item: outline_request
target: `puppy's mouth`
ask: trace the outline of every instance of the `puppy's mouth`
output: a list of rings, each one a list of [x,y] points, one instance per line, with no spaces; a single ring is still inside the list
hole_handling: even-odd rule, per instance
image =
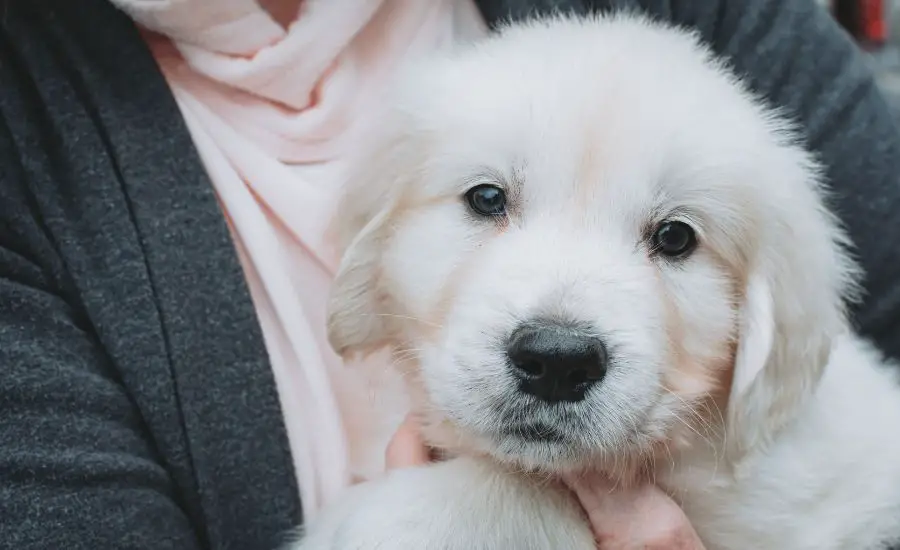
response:
[[[501,437],[505,439],[514,439],[526,443],[550,443],[554,444],[565,443],[567,439],[565,435],[555,427],[541,423],[527,424],[507,426],[500,431]]]
[[[575,433],[553,424],[535,421],[525,423],[520,421],[503,425],[482,441],[487,445],[482,449],[501,462],[510,464],[517,468],[522,468],[552,474],[568,471],[580,464],[587,456],[584,448],[579,442]]]
[[[652,466],[649,455],[639,451],[647,446],[635,440],[615,449],[604,450],[588,446],[575,432],[544,423],[510,424],[497,431],[485,450],[493,457],[516,467],[551,475],[555,475],[599,468],[615,479],[624,482],[636,479],[646,474]]]

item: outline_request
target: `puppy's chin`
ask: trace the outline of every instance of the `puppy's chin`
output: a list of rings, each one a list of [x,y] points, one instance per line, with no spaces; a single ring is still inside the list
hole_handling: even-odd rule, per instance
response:
[[[450,456],[484,456],[516,469],[552,474],[557,474],[582,469],[590,460],[591,453],[587,451],[577,442],[557,431],[545,426],[514,427],[508,426],[491,433],[476,433],[461,428],[444,417],[437,417],[432,411],[432,415],[424,415],[423,427],[425,436],[431,445]]]
[[[651,475],[653,450],[657,445],[650,441],[633,441],[624,446],[613,449],[601,450],[591,447],[580,439],[545,426],[520,426],[503,428],[490,435],[468,433],[444,421],[442,427],[431,431],[430,441],[447,450],[450,456],[483,456],[516,470],[551,476],[575,474],[587,471],[601,471],[622,485],[630,485]]]
[[[552,474],[563,473],[578,469],[585,463],[589,454],[579,448],[557,433],[519,430],[500,434],[487,443],[488,451],[495,459],[518,468]]]
[[[649,454],[639,446],[606,452],[591,451],[565,441],[557,441],[526,439],[516,436],[510,436],[495,441],[489,453],[492,458],[517,470],[522,470],[550,476],[559,476],[578,475],[584,472],[601,472],[620,486],[634,485],[652,477],[652,461]]]

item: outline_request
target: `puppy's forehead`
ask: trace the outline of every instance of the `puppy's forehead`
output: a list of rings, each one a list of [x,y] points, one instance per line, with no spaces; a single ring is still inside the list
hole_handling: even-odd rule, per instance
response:
[[[508,174],[515,170],[537,203],[551,204],[554,198],[581,192],[595,197],[617,195],[645,205],[648,198],[640,194],[661,193],[669,196],[704,192],[699,186],[720,187],[736,180],[724,172],[745,173],[755,167],[745,151],[755,150],[753,142],[767,139],[754,105],[712,64],[690,36],[627,21],[603,25],[571,22],[546,29],[525,29],[427,68],[419,77],[430,82],[415,115],[432,143],[434,168],[444,174],[462,174],[486,168]]]

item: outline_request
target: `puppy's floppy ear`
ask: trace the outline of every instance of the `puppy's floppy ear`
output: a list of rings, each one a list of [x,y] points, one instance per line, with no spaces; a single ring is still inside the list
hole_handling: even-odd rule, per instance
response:
[[[413,183],[421,171],[420,142],[409,137],[402,124],[403,117],[385,113],[375,124],[364,129],[357,138],[359,156],[349,162],[345,194],[338,208],[334,228],[342,257],[329,299],[327,325],[329,342],[339,355],[367,354],[391,342],[398,333],[397,316],[384,284],[381,266],[382,256],[393,230],[392,223],[401,211],[405,194],[415,192]]]
[[[380,282],[380,261],[388,229],[387,223],[392,209],[387,208],[378,212],[363,228],[351,242],[344,255],[334,282],[328,305],[328,339],[335,351],[342,356],[358,353],[365,354],[386,344],[394,331],[392,319],[388,311],[384,311],[387,300]]]
[[[776,188],[761,210],[762,229],[755,256],[749,267],[739,318],[739,336],[728,408],[728,456],[734,462],[750,451],[765,446],[814,392],[829,360],[833,341],[848,330],[845,308],[846,301],[855,297],[857,270],[847,254],[848,241],[835,219],[824,207],[816,178],[818,170],[808,159],[782,172],[786,180],[762,187],[761,194]]]

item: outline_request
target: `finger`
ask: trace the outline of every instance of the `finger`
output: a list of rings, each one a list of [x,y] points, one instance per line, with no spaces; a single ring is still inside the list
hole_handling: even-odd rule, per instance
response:
[[[619,548],[635,548],[677,550],[700,550],[704,547],[680,507],[667,495],[655,485],[647,485],[625,488],[617,487],[605,477],[593,474],[575,477],[571,476],[564,479],[582,505],[601,550],[611,550]]]
[[[606,477],[596,473],[585,473],[576,475],[568,475],[563,478],[564,482],[576,496],[589,517],[596,515],[601,517],[610,513],[618,515],[627,492],[617,487]]]
[[[565,480],[583,508],[597,541],[627,541],[631,539],[633,530],[640,527],[647,517],[647,490],[643,488],[619,486],[602,475],[592,473],[570,478]]]
[[[386,450],[386,469],[397,469],[424,465],[430,462],[429,451],[420,436],[418,426],[412,417],[408,417],[395,433]]]

